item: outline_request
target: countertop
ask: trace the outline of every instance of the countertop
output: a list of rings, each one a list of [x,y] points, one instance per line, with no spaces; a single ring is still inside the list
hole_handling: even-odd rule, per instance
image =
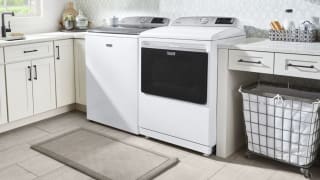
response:
[[[23,40],[9,41],[0,40],[0,47],[3,47],[16,45],[33,43],[49,41],[67,39],[72,38],[83,39],[85,38],[86,32],[54,32],[50,33],[43,33],[39,34],[25,35],[26,39]]]
[[[300,54],[315,55],[320,55],[320,42],[307,43],[297,42],[288,42],[276,41],[272,41],[268,39],[260,38],[243,38],[245,39],[241,39],[227,42],[219,44],[218,47],[219,48],[231,49],[240,50],[263,51],[267,52],[286,53]]]

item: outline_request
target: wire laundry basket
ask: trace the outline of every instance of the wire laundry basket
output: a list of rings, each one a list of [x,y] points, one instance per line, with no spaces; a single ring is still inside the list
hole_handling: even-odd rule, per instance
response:
[[[297,89],[293,89],[279,85],[264,83],[257,83],[240,89],[243,99],[243,111],[245,122],[248,146],[248,152],[270,158],[281,162],[300,167],[302,172],[307,178],[311,177],[310,169],[317,157],[319,148],[319,133],[320,129],[319,116],[319,103],[320,93],[316,92]]]

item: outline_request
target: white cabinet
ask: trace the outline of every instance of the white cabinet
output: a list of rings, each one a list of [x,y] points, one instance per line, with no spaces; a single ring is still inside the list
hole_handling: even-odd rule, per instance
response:
[[[21,62],[19,63],[6,65],[7,90],[8,108],[8,113],[9,121],[14,121],[26,117],[33,115],[33,106],[32,83],[32,71],[31,62]]]
[[[232,70],[261,73],[279,75],[284,76],[305,78],[312,79],[316,79],[320,80],[320,56],[311,55],[293,54],[284,53],[268,52],[262,52],[242,50],[229,50],[229,69]]]
[[[5,47],[5,59],[6,63],[11,62],[16,62],[25,60],[38,59],[48,57],[52,57],[53,55],[53,42],[51,41],[47,42],[37,43],[32,44],[28,44],[13,46]]]
[[[76,103],[83,105],[86,105],[86,59],[85,40],[83,39],[76,39],[74,42],[74,48],[75,64],[75,68],[76,78],[75,76],[76,82]]]
[[[5,78],[5,72],[4,65],[0,65],[0,125],[8,122],[7,113],[7,106],[6,95]]]
[[[15,63],[6,65],[7,94],[8,106],[8,113],[9,121],[14,121],[30,116],[51,110],[56,108],[56,103],[55,83],[54,68],[54,61],[53,56],[52,58],[48,58],[30,61]]]
[[[253,72],[264,73],[269,74],[273,74],[274,68],[274,53],[264,52],[249,51],[235,50],[230,50],[229,53],[229,69],[234,70],[244,71]]]
[[[3,48],[0,48],[0,125],[3,124],[7,123],[7,108],[6,95],[5,78],[5,69],[3,63],[4,63],[4,59]]]
[[[76,103],[75,102],[75,71],[73,45],[73,39],[70,39],[66,40],[54,41],[55,53],[55,61],[56,73],[56,77],[57,107],[60,107],[72,104]]]
[[[288,54],[276,53],[275,60],[275,74],[280,75],[286,76],[297,77],[312,79],[320,79],[320,56],[301,55],[293,54]]]
[[[46,58],[48,59],[44,59],[36,60],[32,61],[33,75],[33,98],[34,110],[34,114],[38,114],[44,112],[54,109],[55,109],[56,105],[55,81],[54,62],[53,58]]]
[[[4,64],[4,49],[2,48],[0,48],[0,64]]]

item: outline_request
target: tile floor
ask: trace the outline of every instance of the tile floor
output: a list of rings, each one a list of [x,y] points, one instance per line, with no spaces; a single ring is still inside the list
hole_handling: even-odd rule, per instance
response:
[[[297,168],[287,167],[271,161],[256,157],[249,160],[244,157],[244,152],[237,153],[226,160],[217,158],[213,156],[208,158],[204,157],[199,154],[190,151],[153,140],[135,136],[103,126],[90,122],[86,121],[85,114],[78,112],[72,112],[6,133],[0,135],[0,180],[7,180],[86,180],[93,179],[85,175],[43,155],[30,149],[30,145],[34,144],[41,141],[78,128],[83,127],[97,131],[133,144],[137,146],[141,146],[164,154],[170,156],[178,157],[181,160],[179,164],[155,179],[160,180],[253,180],[304,180],[305,178],[299,174]],[[313,179],[320,179],[320,167],[313,167]]]

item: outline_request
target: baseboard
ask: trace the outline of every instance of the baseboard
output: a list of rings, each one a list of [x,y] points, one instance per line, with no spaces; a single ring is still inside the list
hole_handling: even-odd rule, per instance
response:
[[[74,105],[70,105],[53,110],[43,113],[30,117],[12,122],[5,124],[4,124],[0,126],[0,133],[2,133],[18,128],[34,123],[50,118],[72,111],[76,109],[75,105],[73,104]]]
[[[79,104],[75,104],[75,109],[79,111],[86,112],[87,110],[87,109],[86,105]]]

